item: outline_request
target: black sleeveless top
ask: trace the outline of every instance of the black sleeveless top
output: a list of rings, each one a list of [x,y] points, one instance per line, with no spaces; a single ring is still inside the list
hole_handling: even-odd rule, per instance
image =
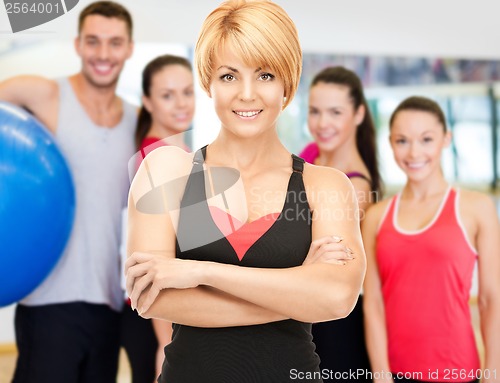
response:
[[[311,337],[311,324],[292,320],[284,320],[260,325],[241,326],[220,328],[201,328],[175,324],[171,343],[165,347],[165,358],[159,382],[174,383],[274,383],[304,381],[321,383],[318,357]],[[203,164],[206,153],[205,146],[195,154],[193,168],[187,182],[182,200],[177,235],[176,258],[212,261],[249,267],[272,268],[287,268],[301,265],[306,257],[311,241],[311,213],[306,197],[302,178],[303,160],[293,155],[293,171],[290,177],[284,207],[277,219],[267,231],[248,249],[241,261],[229,242],[220,232],[211,215],[206,198]],[[184,246],[189,250],[181,250],[180,242],[193,236],[198,236],[197,245]],[[211,242],[202,242],[210,238],[219,238]]]

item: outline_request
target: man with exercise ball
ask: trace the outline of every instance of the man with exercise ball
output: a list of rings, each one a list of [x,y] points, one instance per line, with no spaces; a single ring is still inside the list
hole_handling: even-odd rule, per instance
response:
[[[133,51],[131,15],[123,6],[113,2],[102,1],[88,5],[80,14],[75,47],[82,64],[80,72],[68,78],[53,80],[32,76],[19,76],[0,83],[0,99],[28,109],[52,132],[70,168],[76,192],[76,211],[72,232],[64,252],[55,268],[41,284],[17,305],[15,321],[16,340],[19,353],[13,383],[19,383],[115,383],[118,362],[119,346],[119,311],[123,302],[123,293],[120,287],[119,248],[121,209],[125,207],[128,188],[127,162],[134,152],[133,137],[137,110],[117,96],[115,92],[120,72]],[[36,258],[44,254],[32,254]],[[52,217],[47,217],[49,226]],[[30,240],[28,231],[25,240]]]

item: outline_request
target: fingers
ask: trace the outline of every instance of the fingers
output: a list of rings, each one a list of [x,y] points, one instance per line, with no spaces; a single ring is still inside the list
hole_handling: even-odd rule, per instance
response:
[[[339,243],[343,241],[343,238],[341,236],[337,236],[335,235],[331,237],[334,242]]]
[[[153,277],[151,273],[147,273],[140,277],[141,278],[136,278],[132,289],[129,295],[131,301],[131,305],[132,309],[136,309],[138,307],[138,303],[139,299],[142,294],[152,283]]]
[[[339,260],[350,260],[354,259],[353,252],[350,248],[343,244],[339,243],[334,243],[332,244],[325,244],[321,246],[318,250],[316,254],[316,258],[321,258],[327,254],[331,254],[331,255],[335,254],[335,258]]]
[[[321,247],[316,254],[315,259],[315,263],[321,262],[325,262],[337,264],[342,265],[346,265],[348,261],[354,260],[354,257],[351,249],[341,244],[326,244]]]
[[[134,284],[135,278],[141,277],[147,272],[148,268],[147,266],[137,267],[143,265],[153,259],[153,254],[135,252],[126,260],[125,265],[126,285],[126,290],[128,295],[130,296]]]
[[[338,236],[325,236],[311,242],[311,244],[308,253],[304,262],[304,264],[309,263],[313,263],[316,254],[320,247],[324,245],[325,244],[334,242],[339,244],[342,240],[342,238]]]
[[[135,253],[130,256],[126,263],[126,289],[130,299],[132,309],[138,309],[140,315],[147,311],[154,302],[162,289],[167,288],[188,288],[197,286],[197,282],[192,280],[191,263],[185,260],[169,259],[162,255],[143,253]],[[138,306],[141,298],[141,307]]]
[[[318,239],[312,242],[307,256],[303,264],[308,264],[320,262],[327,262],[342,265],[347,264],[347,261],[354,259],[353,252],[348,246],[342,243],[343,238],[339,236],[327,236]]]
[[[125,261],[126,287],[127,293],[131,300],[131,306],[134,310],[137,306],[137,302],[142,292],[148,285],[147,281],[150,280],[146,276],[150,267],[149,262],[153,259],[153,255],[146,253],[141,253],[135,252]]]
[[[147,311],[154,302],[161,290],[166,288],[183,289],[197,287],[200,283],[200,278],[203,274],[200,270],[200,265],[206,263],[188,260],[171,259],[160,254],[135,253],[126,261],[126,289],[131,301],[132,310],[138,308],[139,299],[141,299],[140,315]]]
[[[160,291],[154,284],[149,291],[144,301],[141,306],[138,310],[139,315],[141,315],[141,316],[149,309],[156,299]]]
[[[134,287],[137,278],[143,277],[148,272],[149,268],[149,264],[148,263],[144,263],[142,264],[137,264],[126,269],[126,290],[128,295],[130,296]]]
[[[154,255],[153,254],[137,252],[135,252],[130,256],[128,257],[125,263],[125,270],[139,263],[143,263],[153,259]]]

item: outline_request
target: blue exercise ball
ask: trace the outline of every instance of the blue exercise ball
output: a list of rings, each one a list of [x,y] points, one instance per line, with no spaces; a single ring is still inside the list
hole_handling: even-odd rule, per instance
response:
[[[75,208],[75,193],[71,175],[68,167],[50,132],[30,114],[24,110],[8,103],[0,102],[0,268],[1,272],[0,283],[0,307],[19,301],[35,289],[47,276],[56,264],[62,254],[71,231]]]

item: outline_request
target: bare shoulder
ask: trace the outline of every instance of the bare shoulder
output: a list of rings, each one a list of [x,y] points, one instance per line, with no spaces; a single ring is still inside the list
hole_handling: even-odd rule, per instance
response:
[[[24,75],[10,78],[0,83],[0,98],[5,101],[11,102],[17,105],[31,109],[36,108],[37,104],[46,103],[53,101],[57,101],[59,91],[58,86],[56,81],[40,76]]]
[[[162,146],[151,151],[143,160],[135,177],[132,184],[141,182],[154,183],[155,185],[164,184],[164,183],[180,177],[189,175],[192,167],[194,154],[186,152],[182,149],[175,146]]]
[[[365,217],[363,221],[363,228],[368,227],[376,230],[380,223],[386,213],[392,198],[387,198],[383,200],[372,205],[367,209]]]
[[[468,204],[472,204],[476,207],[485,207],[490,206],[488,207],[494,206],[493,198],[485,193],[477,191],[469,190],[460,188],[458,190],[460,197],[461,201]]]
[[[59,102],[59,88],[57,82],[40,76],[17,76],[0,83],[0,100],[9,102],[16,105],[24,108],[28,110],[40,120],[48,129],[54,133],[57,127],[57,122]]]
[[[342,172],[336,169],[329,167],[318,166],[310,164],[305,164],[303,179],[308,202],[313,211],[325,208],[329,209],[334,208],[346,209],[350,211],[358,211],[358,206],[356,192],[352,184],[346,175]]]
[[[352,184],[345,174],[333,168],[329,167],[318,166],[310,164],[305,164],[303,175],[304,185],[308,203],[312,211],[320,215],[326,215],[324,212],[339,211],[358,212],[358,207],[356,193]]]
[[[193,160],[194,153],[190,153],[178,147],[173,145],[167,146],[160,146],[149,153],[146,157],[152,164],[163,161],[180,161],[180,163],[175,165],[181,165],[187,161],[191,164]]]
[[[353,191],[354,189],[348,177],[342,172],[336,169],[330,167],[318,166],[306,163],[304,169],[304,182],[306,189],[310,188],[322,190],[335,190],[342,189],[347,191]]]
[[[458,189],[459,195],[459,206],[461,213],[470,216],[474,217],[480,221],[483,219],[489,219],[497,216],[497,209],[494,201],[492,197],[482,192],[464,189]]]
[[[368,210],[372,216],[379,216],[383,214],[384,214],[393,198],[394,197],[389,197],[372,205]]]
[[[141,164],[131,184],[129,195],[129,209],[132,205],[137,211],[144,213],[157,214],[163,214],[169,211],[175,211],[179,209],[183,194],[192,168],[193,154],[188,153],[181,149],[173,146],[159,147],[148,154]]]
[[[349,179],[353,186],[356,192],[358,203],[360,210],[361,218],[364,219],[365,213],[367,208],[373,204],[374,202],[378,200],[378,191],[371,191],[371,183],[367,179],[359,177],[353,177]]]
[[[23,76],[18,76],[19,81],[32,88],[37,92],[43,93],[47,96],[56,96],[58,92],[58,86],[57,81],[42,76],[30,75]]]

